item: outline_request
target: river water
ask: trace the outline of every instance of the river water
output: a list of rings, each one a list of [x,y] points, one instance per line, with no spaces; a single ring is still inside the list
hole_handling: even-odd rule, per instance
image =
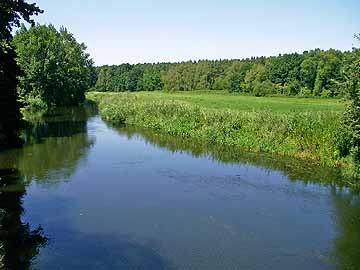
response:
[[[0,153],[0,263],[6,269],[53,269],[99,270],[104,269],[159,269],[217,270],[222,269],[286,270],[307,269],[360,269],[360,198],[358,194],[337,184],[340,177],[336,171],[293,160],[264,155],[243,153],[240,149],[197,142],[158,134],[152,131],[126,127],[114,127],[101,120],[93,108],[82,107],[58,111],[41,122],[27,125],[21,133],[27,144],[23,149],[14,149]]]

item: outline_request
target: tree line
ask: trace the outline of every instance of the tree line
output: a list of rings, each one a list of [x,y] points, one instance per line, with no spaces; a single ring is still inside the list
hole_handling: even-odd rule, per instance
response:
[[[353,62],[356,55],[355,51],[348,51],[344,52],[333,49],[327,50],[315,49],[310,51],[306,51],[301,54],[297,53],[286,54],[270,57],[255,57],[238,60],[210,60],[190,61],[178,63],[138,64],[105,65],[97,68],[97,80],[93,90],[100,91],[136,91],[145,90],[149,91],[156,90],[182,91],[203,90],[222,90],[259,96],[272,95],[301,96],[323,96],[330,97],[343,96],[345,92],[346,77],[344,72]]]

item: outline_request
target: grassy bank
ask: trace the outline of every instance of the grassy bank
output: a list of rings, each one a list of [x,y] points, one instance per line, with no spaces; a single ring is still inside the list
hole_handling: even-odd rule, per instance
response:
[[[138,94],[130,93],[89,93],[88,98],[99,103],[100,114],[105,120],[148,128],[176,136],[196,138],[211,143],[240,146],[244,150],[255,152],[264,152],[312,160],[319,163],[331,166],[350,167],[349,159],[340,158],[340,150],[343,146],[343,142],[340,132],[340,119],[344,105],[337,100],[325,100],[317,99],[309,100],[309,104],[302,99],[282,98],[260,98],[237,96],[237,109],[225,109],[226,103],[220,102],[217,109],[209,100],[219,98],[215,93],[210,98],[208,94],[198,94],[194,99],[188,98],[195,94],[143,93]],[[208,105],[199,106],[198,100],[202,98],[203,103]],[[259,103],[266,103],[267,106],[260,107]],[[235,101],[231,103],[228,107],[235,106]],[[220,100],[225,100],[227,96],[221,96]],[[297,109],[292,108],[295,103]]]

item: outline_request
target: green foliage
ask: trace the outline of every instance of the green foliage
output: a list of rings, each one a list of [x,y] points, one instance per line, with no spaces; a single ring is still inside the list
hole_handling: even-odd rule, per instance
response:
[[[343,86],[345,82],[343,71],[350,63],[352,52],[341,52],[333,49],[326,51],[317,49],[301,54],[296,53],[280,55],[276,57],[261,57],[239,60],[217,60],[213,61],[205,60],[176,63],[141,64],[133,65],[125,64],[117,66],[103,66],[98,68],[98,78],[95,90],[100,91],[125,91],[154,90],[182,91],[205,90],[226,90],[230,92],[243,93],[257,96],[276,95],[286,95],[293,96],[306,94],[301,89],[307,89],[306,96],[321,96],[332,97],[344,95]]]
[[[94,90],[99,91],[132,91],[147,90],[151,91],[160,89],[163,87],[163,83],[161,79],[161,72],[163,69],[162,65],[141,64],[135,65],[125,64],[117,66],[103,66],[97,69],[97,80],[95,85]]]
[[[272,83],[279,84],[283,85],[292,81],[298,81],[300,78],[300,66],[305,56],[295,53],[293,54],[287,54],[269,58],[266,62],[266,67],[267,79],[271,81]]]
[[[72,34],[68,32],[66,28],[61,27],[58,32],[53,25],[37,25],[28,29],[23,25],[15,35],[14,42],[16,49],[18,63],[24,72],[19,78],[19,82],[18,91],[20,100],[25,107],[36,108],[39,104],[39,99],[43,101],[48,107],[54,106],[75,105],[84,101],[84,92],[90,87],[95,77],[93,63],[89,56],[85,51],[87,47],[82,43],[78,43]]]
[[[300,64],[300,81],[302,85],[311,91],[314,89],[315,82],[317,74],[318,62],[319,62],[318,57],[319,53],[317,52],[318,53],[306,54],[304,61]]]
[[[19,27],[22,19],[29,23],[34,24],[34,22],[31,18],[31,16],[37,15],[44,12],[38,7],[37,7],[35,3],[30,4],[22,0],[2,0],[0,3],[0,39],[9,39],[12,37],[11,32],[14,27]]]
[[[254,81],[253,87],[253,91],[252,89],[254,95],[259,97],[260,96],[265,96],[270,95],[275,93],[275,89],[274,84],[267,80],[268,81]]]
[[[310,97],[312,96],[312,92],[310,88],[309,90],[309,88],[305,86],[306,87],[301,87],[299,94],[299,96],[304,97]]]
[[[160,72],[158,72],[155,70],[151,68],[146,68],[143,74],[142,88],[147,90],[152,91],[157,90],[162,88],[162,85]]]
[[[347,77],[347,88],[348,92],[349,102],[348,106],[343,118],[343,129],[344,137],[350,142],[347,147],[346,152],[351,152],[354,163],[355,170],[355,175],[360,178],[360,50],[354,50],[355,55],[354,56],[353,61],[346,73]]]
[[[245,77],[247,73],[252,67],[252,63],[250,62],[234,62],[230,69],[229,75],[230,91],[235,92],[245,92],[245,88],[243,84]]]

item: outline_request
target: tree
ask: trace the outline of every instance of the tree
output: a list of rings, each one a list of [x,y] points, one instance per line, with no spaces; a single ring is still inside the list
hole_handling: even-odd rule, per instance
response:
[[[211,61],[200,61],[196,64],[195,71],[195,76],[194,80],[196,85],[195,84],[195,89],[198,90],[210,90],[213,88],[214,82],[214,73],[213,68],[210,62]]]
[[[287,54],[269,58],[266,62],[267,78],[269,80],[273,83],[283,85],[292,81],[299,80],[300,76],[300,66],[303,60],[303,56],[294,52],[293,54]]]
[[[314,89],[315,81],[317,75],[318,59],[318,55],[315,51],[314,53],[308,54],[305,57],[304,61],[301,63],[300,68],[300,79],[302,86],[306,87],[312,91]]]
[[[194,90],[196,86],[195,74],[196,72],[196,66],[193,62],[189,61],[187,62],[182,63],[178,64],[174,64],[165,74],[164,73],[162,78],[164,85],[164,89],[169,90],[176,90],[185,91]]]
[[[144,89],[143,88],[142,82],[143,74],[143,70],[141,66],[139,65],[135,65],[128,73],[128,74],[125,84],[126,82],[126,89],[130,91],[135,91]]]
[[[142,86],[143,84],[143,90],[153,91],[156,90],[161,90],[162,88],[162,84],[161,79],[160,72],[153,67],[151,67],[153,66],[149,67],[144,70],[143,77]]]
[[[31,18],[31,16],[36,15],[44,11],[37,7],[35,3],[29,4],[22,0],[2,0],[0,4],[0,39],[8,40],[12,38],[11,31],[15,28],[20,26],[20,21],[22,19],[29,23],[34,24],[34,22]]]
[[[111,87],[110,83],[111,83],[113,79],[112,76],[112,71],[111,67],[107,66],[102,66],[98,71],[97,80],[95,86],[95,88],[99,91],[109,91],[113,90]]]
[[[14,42],[16,49],[18,63],[24,72],[19,78],[19,84],[18,91],[20,101],[26,106],[31,109],[34,104],[43,103],[43,107],[71,105],[75,105],[83,102],[85,97],[84,92],[92,86],[93,74],[93,61],[85,51],[87,47],[82,43],[78,43],[72,34],[68,32],[66,28],[62,27],[57,31],[53,25],[37,25],[28,29],[23,25],[15,35]]]
[[[12,42],[12,30],[20,25],[20,19],[32,24],[35,22],[31,19],[31,16],[44,12],[34,4],[29,4],[22,0],[2,0],[0,3],[0,148],[10,146],[16,146],[20,145],[20,141],[15,133],[18,126],[18,122],[20,118],[19,107],[17,100],[16,85],[17,87],[17,77],[20,73],[20,70],[15,60],[16,54]]]
[[[237,92],[244,92],[244,88],[243,86],[245,77],[248,72],[252,67],[252,64],[249,62],[234,62],[230,70],[229,78],[230,84],[230,91]]]
[[[253,92],[256,85],[258,85],[266,80],[266,69],[264,65],[262,64],[256,64],[249,70],[245,76],[243,86],[245,92]]]
[[[355,54],[353,63],[350,66],[347,71],[347,87],[349,100],[349,104],[345,113],[343,126],[349,135],[350,139],[350,151],[352,155],[355,167],[355,176],[360,178],[360,49],[355,49]]]
[[[330,51],[320,53],[320,59],[318,63],[317,73],[314,85],[314,95],[321,95],[336,96],[339,89],[339,85],[343,80],[341,69],[343,65],[342,56],[342,52],[334,50],[328,50]]]

